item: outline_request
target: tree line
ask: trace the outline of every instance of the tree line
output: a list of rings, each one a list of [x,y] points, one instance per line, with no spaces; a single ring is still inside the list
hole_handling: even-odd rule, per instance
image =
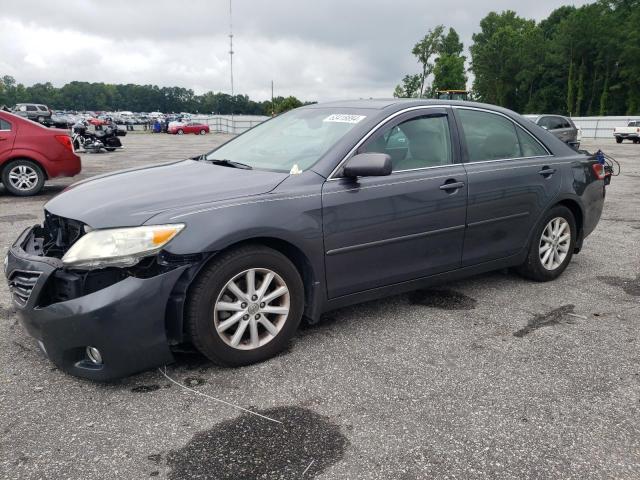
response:
[[[546,112],[576,115],[625,115],[640,114],[640,0],[601,0],[581,7],[564,6],[555,10],[545,19],[538,22],[520,17],[513,11],[491,12],[480,21],[480,31],[473,35],[469,68],[474,77],[471,94],[473,99],[506,107],[522,113]],[[405,76],[394,92],[396,97],[431,97],[437,90],[464,89],[467,82],[463,47],[455,30],[450,29],[445,36],[443,25],[428,31],[412,50],[421,72]]]
[[[294,96],[284,97],[280,96],[268,101],[257,102],[244,95],[231,95],[223,93],[207,92],[201,95],[196,95],[193,90],[180,87],[160,87],[156,85],[114,84],[73,81],[59,88],[55,87],[49,82],[26,86],[17,82],[13,77],[6,75],[0,78],[0,105],[11,107],[18,103],[39,103],[48,105],[51,109],[77,111],[112,111],[127,110],[137,112],[146,112],[159,111],[167,113],[174,112],[261,115],[276,114],[306,104]]]

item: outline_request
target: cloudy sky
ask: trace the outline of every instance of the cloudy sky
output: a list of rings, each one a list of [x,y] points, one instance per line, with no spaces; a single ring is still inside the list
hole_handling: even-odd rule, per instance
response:
[[[344,98],[389,97],[404,74],[418,72],[418,67],[410,53],[412,46],[428,29],[440,23],[456,29],[467,47],[482,18],[489,12],[514,8],[523,17],[542,19],[554,9],[566,3],[582,4],[586,1],[539,0],[526,2],[501,0],[392,0],[233,0],[234,60],[235,91],[259,100],[269,98],[271,79],[275,82],[276,95],[293,95],[306,100],[326,100]],[[5,0],[0,10],[0,75],[11,75],[24,84],[49,81],[58,86],[73,80],[152,84],[192,88],[198,93],[210,90],[228,92],[230,88],[228,44],[229,0],[73,0],[57,1]]]

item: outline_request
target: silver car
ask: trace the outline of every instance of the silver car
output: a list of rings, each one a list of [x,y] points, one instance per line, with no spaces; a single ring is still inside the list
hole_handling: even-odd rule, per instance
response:
[[[580,145],[579,130],[570,118],[559,115],[535,114],[525,115],[523,116],[545,129],[564,142],[575,149],[578,149]]]

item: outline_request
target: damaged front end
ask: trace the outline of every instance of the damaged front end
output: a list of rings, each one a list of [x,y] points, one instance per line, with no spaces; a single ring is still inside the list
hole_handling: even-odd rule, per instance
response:
[[[11,294],[25,328],[36,339],[47,356],[62,369],[72,374],[97,380],[109,380],[173,361],[170,346],[183,342],[182,312],[188,286],[206,257],[204,254],[186,255],[173,255],[162,250],[140,258],[132,265],[83,268],[66,264],[63,260],[73,246],[94,230],[81,222],[46,213],[44,223],[24,231],[8,253],[5,268]],[[100,351],[101,362],[97,363],[86,352]]]

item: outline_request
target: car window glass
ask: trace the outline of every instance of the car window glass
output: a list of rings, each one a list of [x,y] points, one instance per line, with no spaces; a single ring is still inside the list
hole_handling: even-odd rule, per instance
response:
[[[27,111],[37,111],[36,107],[32,105],[27,105]]]
[[[27,110],[27,106],[26,105],[22,105],[18,107],[18,111],[22,111],[23,112]]]
[[[559,122],[560,126],[557,128],[571,128],[571,126],[569,122],[566,118],[562,117],[559,117]]]
[[[562,118],[556,117],[549,117],[549,121],[548,128],[549,130],[553,130],[557,129],[564,128],[563,125],[564,121]]]
[[[44,106],[40,106],[42,105],[38,106],[37,105],[38,110],[43,111],[47,111],[47,108]]]
[[[527,132],[523,129],[519,127],[516,128],[519,143],[520,141],[520,146],[523,157],[527,157],[542,156],[549,155],[546,149]]]
[[[11,124],[8,122],[2,119],[0,119],[0,130],[11,130]]]
[[[457,109],[462,125],[470,162],[514,158],[522,157],[520,146],[514,123],[500,115],[482,111],[463,109]]]
[[[385,153],[391,156],[393,171],[398,171],[452,164],[451,143],[447,118],[444,114],[438,116],[425,116],[408,120],[397,125],[384,128],[374,136],[364,147],[359,150],[360,153]]]

